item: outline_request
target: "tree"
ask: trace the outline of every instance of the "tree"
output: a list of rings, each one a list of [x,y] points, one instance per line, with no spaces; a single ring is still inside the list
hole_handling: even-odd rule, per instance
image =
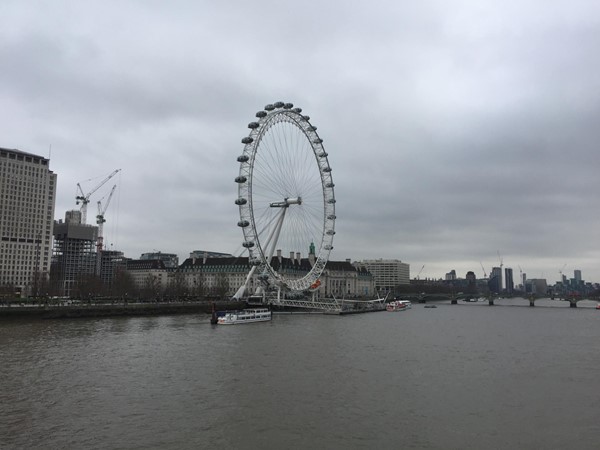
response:
[[[229,290],[229,282],[228,278],[226,274],[221,272],[221,273],[217,274],[216,279],[215,294],[220,298],[224,298],[228,294]]]
[[[50,283],[48,278],[48,274],[46,272],[42,272],[36,271],[38,272],[34,272],[32,280],[32,287],[30,295],[33,297],[37,297],[48,296],[50,288]]]
[[[83,299],[88,299],[104,294],[104,286],[100,278],[96,275],[86,274],[79,277],[73,290],[75,297]]]
[[[167,295],[177,298],[183,297],[188,294],[188,288],[184,273],[177,270],[170,279],[169,284],[167,288]]]
[[[133,297],[137,293],[137,289],[133,280],[132,275],[128,271],[123,268],[117,268],[115,271],[115,275],[113,280],[112,289],[112,295],[114,296],[123,298],[129,296]]]
[[[151,298],[155,299],[159,297],[162,292],[162,288],[157,278],[153,273],[149,273],[144,281],[144,285],[141,291],[142,298]]]
[[[3,284],[5,285],[0,285],[0,298],[4,298],[8,299],[15,298],[16,296],[16,289],[14,285],[12,284]]]
[[[190,290],[191,295],[201,300],[206,296],[207,292],[207,287],[205,275],[203,273],[199,273],[194,276],[192,283],[192,286]]]

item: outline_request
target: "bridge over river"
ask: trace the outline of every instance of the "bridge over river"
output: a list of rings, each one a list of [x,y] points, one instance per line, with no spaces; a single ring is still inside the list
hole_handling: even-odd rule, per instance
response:
[[[526,298],[522,297],[479,296],[460,294],[456,295],[440,294],[419,294],[402,296],[402,299],[410,300],[414,303],[434,303],[467,304],[497,306],[535,306],[577,308],[575,307],[594,308],[599,304],[600,299],[586,298],[569,298],[565,299],[561,298],[537,297],[531,296]]]

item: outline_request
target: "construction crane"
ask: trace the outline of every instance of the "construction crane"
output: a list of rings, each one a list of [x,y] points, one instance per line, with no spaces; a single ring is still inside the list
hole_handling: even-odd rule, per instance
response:
[[[419,277],[423,270],[425,266],[426,265],[423,265],[417,275],[416,279],[419,280]]]
[[[484,279],[487,278],[487,274],[483,265],[481,261],[480,260],[480,264],[483,271],[484,277]]]
[[[563,280],[563,271],[566,266],[566,262],[559,271],[560,277],[560,281],[562,284]]]
[[[87,205],[90,201],[91,194],[93,194],[109,180],[122,169],[116,169],[85,195],[80,184],[81,183],[77,183],[77,188],[76,203],[78,206],[81,202],[80,212],[81,210],[81,223],[86,225],[87,215]]]
[[[522,284],[524,290],[525,288],[525,280],[523,280],[523,271],[520,265],[518,265],[520,274],[520,281]]]
[[[500,254],[498,249],[498,251],[497,252],[500,264],[500,269],[502,272],[503,264],[503,259]]]
[[[110,203],[112,197],[117,185],[115,184],[112,188],[105,203],[102,207],[102,199],[97,202],[98,212],[96,218],[96,222],[98,226],[97,247],[97,254],[96,271],[97,275],[100,275],[101,265],[101,256],[103,249],[103,224],[107,221],[104,217],[106,211]]]

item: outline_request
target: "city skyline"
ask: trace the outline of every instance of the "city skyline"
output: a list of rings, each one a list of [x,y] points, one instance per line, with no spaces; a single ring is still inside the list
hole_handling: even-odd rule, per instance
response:
[[[170,5],[106,2],[99,6],[61,2],[31,8],[19,1],[2,5],[6,25],[0,32],[0,52],[6,68],[0,75],[0,92],[5,106],[0,114],[5,130],[1,146],[50,158],[50,169],[58,175],[55,220],[74,208],[77,182],[88,185],[119,167],[118,186],[106,217],[104,246],[137,256],[155,249],[184,256],[198,247],[241,255],[242,235],[238,227],[235,178],[247,125],[268,102],[290,101],[310,115],[329,154],[335,182],[337,223],[331,260],[399,259],[411,265],[411,276],[439,278],[452,269],[461,277],[471,270],[480,278],[503,260],[503,266],[552,283],[578,269],[586,281],[600,282],[600,238],[596,230],[600,215],[594,201],[600,185],[596,172],[600,159],[594,143],[598,142],[599,94],[595,80],[600,60],[593,44],[600,35],[600,6],[586,2],[556,1],[548,9],[531,0],[512,4],[425,1],[417,5],[374,2],[364,5],[306,3],[286,6],[270,1],[224,5],[180,1]],[[98,196],[89,205],[88,224],[93,222]]]

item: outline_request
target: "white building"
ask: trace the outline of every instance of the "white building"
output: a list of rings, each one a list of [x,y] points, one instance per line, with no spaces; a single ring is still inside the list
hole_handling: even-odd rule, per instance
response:
[[[38,294],[42,284],[46,283],[50,268],[54,210],[55,206],[57,175],[49,169],[49,159],[17,150],[0,148],[0,289],[3,289],[5,294],[32,295]]]
[[[247,257],[205,257],[201,258],[188,258],[177,270],[184,275],[185,285],[192,292],[202,292],[206,295],[233,295],[244,283],[250,269]],[[318,289],[320,297],[353,298],[361,297],[372,298],[375,294],[373,277],[365,268],[355,266],[348,260],[344,262],[328,261],[324,270],[319,279],[320,285]],[[273,268],[287,278],[296,279],[305,276],[311,269],[314,255],[302,259],[299,254],[290,254],[289,258],[283,257],[279,251],[271,262]],[[248,292],[254,292],[259,285],[258,274],[255,274],[248,285]]]
[[[174,269],[170,269],[166,267],[163,261],[159,260],[130,260],[125,263],[126,270],[131,276],[134,287],[140,292],[148,296],[159,297],[166,289],[170,280],[170,276]]]
[[[358,266],[363,266],[372,274],[375,281],[375,287],[380,292],[392,292],[397,285],[406,285],[410,284],[409,264],[403,262],[399,260],[395,259],[386,260],[382,259],[375,259],[373,260],[364,260],[357,263]]]

